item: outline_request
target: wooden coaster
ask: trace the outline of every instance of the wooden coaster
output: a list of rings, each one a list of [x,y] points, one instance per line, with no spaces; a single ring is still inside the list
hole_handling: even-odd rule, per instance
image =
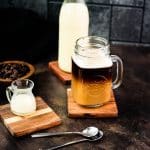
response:
[[[20,136],[26,135],[30,133],[44,129],[46,129],[60,124],[61,123],[61,119],[59,117],[44,101],[41,97],[36,97],[37,108],[36,112],[35,112],[30,115],[26,116],[18,116],[13,114],[10,110],[10,106],[11,105],[7,104],[0,106],[0,115],[2,120],[4,124],[13,136],[19,137]]]
[[[70,84],[71,80],[71,74],[69,73],[67,73],[61,70],[58,65],[58,61],[51,61],[53,62],[49,62],[48,65],[49,67],[56,76],[65,84]]]
[[[118,115],[118,111],[115,99],[113,92],[112,91],[111,101],[106,104],[100,107],[96,108],[87,108],[79,105],[75,102],[74,101],[72,97],[71,89],[67,89],[68,103],[68,116],[70,117],[74,117],[74,118],[78,117],[85,118],[83,117],[88,118],[100,118],[113,117],[117,117]]]

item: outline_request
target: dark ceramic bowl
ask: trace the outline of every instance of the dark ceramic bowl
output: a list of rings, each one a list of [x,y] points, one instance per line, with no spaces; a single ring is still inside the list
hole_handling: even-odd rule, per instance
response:
[[[34,66],[26,62],[22,61],[14,60],[10,60],[12,61],[6,61],[0,62],[0,82],[9,83],[13,81],[13,80],[20,79],[25,79],[30,77],[31,76],[32,76],[35,71],[35,70]]]

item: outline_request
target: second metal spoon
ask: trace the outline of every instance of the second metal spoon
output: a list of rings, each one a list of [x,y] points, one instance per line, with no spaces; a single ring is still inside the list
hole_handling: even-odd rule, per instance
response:
[[[95,136],[87,137],[83,139],[76,140],[60,145],[58,145],[58,146],[47,149],[48,150],[54,150],[62,148],[70,145],[83,142],[87,141],[92,142],[100,140],[103,136],[103,133],[100,129],[99,131]]]

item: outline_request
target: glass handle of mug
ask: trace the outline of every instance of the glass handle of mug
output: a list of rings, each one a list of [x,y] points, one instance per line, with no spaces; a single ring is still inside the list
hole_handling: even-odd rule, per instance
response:
[[[11,101],[12,94],[12,90],[11,86],[10,86],[6,88],[6,96],[9,102]]]
[[[120,57],[116,55],[111,55],[112,61],[114,63],[116,63],[116,77],[112,84],[112,88],[115,89],[117,88],[121,85],[123,76],[123,63]]]

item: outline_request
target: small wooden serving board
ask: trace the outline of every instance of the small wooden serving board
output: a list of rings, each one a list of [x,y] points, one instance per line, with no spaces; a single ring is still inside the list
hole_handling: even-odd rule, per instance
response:
[[[4,124],[10,132],[12,135],[17,137],[29,134],[33,132],[38,131],[40,130],[49,128],[60,124],[61,122],[61,120],[59,116],[47,105],[41,97],[36,97],[37,110],[33,113],[31,115],[23,116],[18,116],[14,114],[10,111],[10,105],[8,104],[0,106],[0,115],[2,120]]]
[[[73,99],[72,96],[71,89],[67,89],[68,103],[68,116],[71,117],[78,118],[76,117],[83,118],[102,118],[113,117],[117,117],[118,115],[118,111],[115,99],[113,92],[112,93],[110,101],[106,104],[102,106],[95,108],[89,108],[78,105]]]
[[[69,84],[71,81],[71,73],[68,73],[61,70],[58,65],[58,61],[52,61],[48,63],[49,70],[50,68],[54,74],[65,84]]]

